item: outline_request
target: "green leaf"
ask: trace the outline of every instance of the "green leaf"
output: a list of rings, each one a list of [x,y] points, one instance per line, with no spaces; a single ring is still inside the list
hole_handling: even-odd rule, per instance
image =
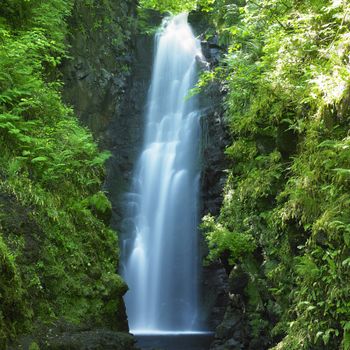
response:
[[[44,156],[41,156],[34,158],[30,161],[33,163],[44,162],[48,161],[48,158]]]

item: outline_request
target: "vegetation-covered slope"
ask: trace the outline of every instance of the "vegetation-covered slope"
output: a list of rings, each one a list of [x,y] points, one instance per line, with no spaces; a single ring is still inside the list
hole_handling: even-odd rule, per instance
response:
[[[239,264],[250,277],[244,296],[247,306],[247,320],[250,326],[250,348],[303,349],[350,349],[350,162],[349,120],[350,116],[350,7],[347,1],[314,0],[298,1],[293,0],[253,1],[218,0],[206,2],[204,8],[212,25],[206,34],[208,38],[218,33],[219,45],[227,48],[227,54],[217,71],[204,74],[201,85],[213,79],[220,79],[227,94],[225,98],[226,118],[231,130],[232,144],[227,147],[226,153],[232,163],[224,192],[224,201],[219,218],[204,217],[204,225],[210,250],[209,259],[220,258],[229,265]],[[199,2],[178,1],[167,8],[174,11],[197,7]],[[143,6],[157,8],[156,2],[144,0]]]
[[[202,8],[211,25],[206,34],[209,39],[218,34],[219,45],[228,51],[217,71],[203,74],[203,84],[213,79],[221,80],[225,96],[226,120],[230,127],[232,143],[228,145],[226,155],[231,160],[221,213],[218,217],[205,217],[203,223],[210,249],[209,260],[221,259],[229,268],[238,264],[249,278],[243,297],[250,337],[246,347],[253,349],[350,349],[350,150],[349,129],[350,103],[350,6],[347,1],[335,0],[263,0],[247,1],[239,0],[167,1],[141,0],[142,6],[160,10],[181,11]],[[126,288],[115,271],[117,264],[117,236],[107,227],[110,205],[101,189],[103,166],[108,154],[99,152],[89,132],[80,126],[72,112],[61,100],[58,68],[65,53],[66,20],[73,8],[73,0],[4,0],[0,8],[0,331],[0,348],[5,348],[8,341],[40,325],[63,319],[68,322],[121,327],[116,321],[118,313],[122,314],[121,296]],[[86,5],[94,8],[94,2],[85,0]]]
[[[5,348],[8,341],[42,324],[49,324],[58,319],[73,323],[102,325],[120,329],[124,324],[124,312],[121,297],[127,288],[116,273],[118,254],[116,234],[108,228],[110,204],[105,195],[100,189],[104,174],[104,163],[109,153],[100,153],[89,131],[80,125],[70,109],[62,103],[58,68],[66,52],[64,39],[67,33],[66,21],[73,6],[73,1],[65,0],[32,1],[24,0],[4,0],[0,8],[0,227],[0,348]],[[93,4],[87,2],[93,11]]]
[[[228,55],[216,74],[223,79],[228,92],[225,101],[233,141],[226,152],[232,163],[225,190],[224,202],[219,218],[204,220],[211,233],[207,235],[213,258],[229,250],[231,263],[241,263],[250,276],[246,294],[249,306],[249,319],[253,337],[269,339],[265,347],[278,343],[276,349],[350,349],[350,274],[349,265],[350,241],[349,132],[350,38],[349,34],[350,8],[348,3],[343,1],[276,1],[239,2],[217,1],[214,17],[222,42],[228,44]]]

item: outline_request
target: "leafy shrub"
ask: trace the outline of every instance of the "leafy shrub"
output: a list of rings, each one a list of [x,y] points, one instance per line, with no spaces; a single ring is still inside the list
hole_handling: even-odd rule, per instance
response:
[[[104,163],[109,156],[109,152],[100,152],[89,131],[81,126],[71,110],[62,103],[58,66],[66,55],[65,38],[67,34],[66,21],[74,2],[66,0],[32,1],[17,1],[7,0],[1,4],[0,17],[0,216],[0,347],[4,348],[8,342],[20,334],[31,331],[34,325],[50,324],[59,319],[70,322],[118,327],[118,312],[124,312],[120,297],[126,292],[126,285],[116,273],[118,261],[117,234],[108,228],[108,216],[111,206],[101,188],[104,175]]]
[[[237,251],[230,241],[232,232],[247,234],[257,245],[256,263],[259,268],[251,277],[248,294],[248,312],[252,329],[258,330],[252,337],[259,338],[265,327],[265,334],[270,334],[270,348],[275,344],[275,349],[349,349],[349,321],[350,313],[348,281],[349,277],[349,175],[350,163],[348,127],[350,111],[349,104],[349,62],[350,42],[348,32],[350,7],[347,2],[327,1],[264,1],[235,2],[228,0],[216,1],[208,19],[215,30],[208,31],[207,36],[219,34],[219,44],[227,46],[227,55],[210,79],[220,80],[227,93],[225,98],[226,118],[231,130],[232,144],[227,147],[226,153],[232,163],[224,192],[224,200],[218,219],[204,217],[204,226],[210,225],[212,232],[209,236],[210,258],[218,258],[223,251],[231,251],[231,263],[236,262],[237,253],[241,257],[243,268],[249,271],[244,256],[244,249]],[[263,301],[257,316],[255,296],[250,292],[254,289]],[[259,318],[270,322],[256,323]]]

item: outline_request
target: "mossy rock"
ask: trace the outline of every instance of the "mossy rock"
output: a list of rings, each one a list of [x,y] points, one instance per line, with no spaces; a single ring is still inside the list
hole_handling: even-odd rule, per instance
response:
[[[103,330],[97,330],[95,331],[89,331],[74,333],[65,333],[48,339],[43,342],[40,347],[41,350],[131,350],[135,349],[135,339],[130,334]]]
[[[245,289],[249,281],[249,275],[243,270],[241,266],[237,265],[235,266],[234,266],[229,275],[228,284],[229,282],[229,289],[230,293],[243,295]]]

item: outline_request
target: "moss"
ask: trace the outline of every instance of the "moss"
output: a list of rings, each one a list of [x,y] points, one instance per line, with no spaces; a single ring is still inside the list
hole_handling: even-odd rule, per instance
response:
[[[221,229],[221,239],[228,243],[236,234],[250,235],[257,244],[254,256],[258,272],[251,278],[247,291],[248,318],[253,329],[251,346],[264,334],[269,336],[267,347],[279,349],[342,349],[348,347],[349,291],[346,281],[350,279],[347,258],[349,254],[349,138],[348,133],[349,80],[348,59],[350,47],[348,33],[348,18],[349,4],[326,1],[258,1],[238,4],[228,0],[221,0],[216,2],[210,17],[220,43],[228,45],[228,53],[221,66],[216,70],[215,77],[222,82],[227,93],[225,97],[226,117],[231,129],[232,142],[226,152],[231,162],[220,215],[215,220],[215,225]],[[214,245],[211,255],[218,250]],[[249,273],[249,266],[242,265]]]
[[[111,206],[101,188],[104,176],[104,163],[109,157],[109,152],[100,152],[89,131],[81,126],[71,109],[62,103],[58,66],[66,56],[67,19],[74,5],[71,0],[52,0],[44,2],[20,1],[5,1],[0,10],[0,104],[0,218],[0,348],[4,348],[8,342],[20,335],[45,325],[51,325],[58,320],[78,324],[125,329],[125,310],[121,299],[127,288],[116,272],[118,263],[118,248],[117,235],[108,227],[109,215]]]
[[[32,342],[29,347],[29,350],[40,350],[40,349],[39,345],[35,342]]]

